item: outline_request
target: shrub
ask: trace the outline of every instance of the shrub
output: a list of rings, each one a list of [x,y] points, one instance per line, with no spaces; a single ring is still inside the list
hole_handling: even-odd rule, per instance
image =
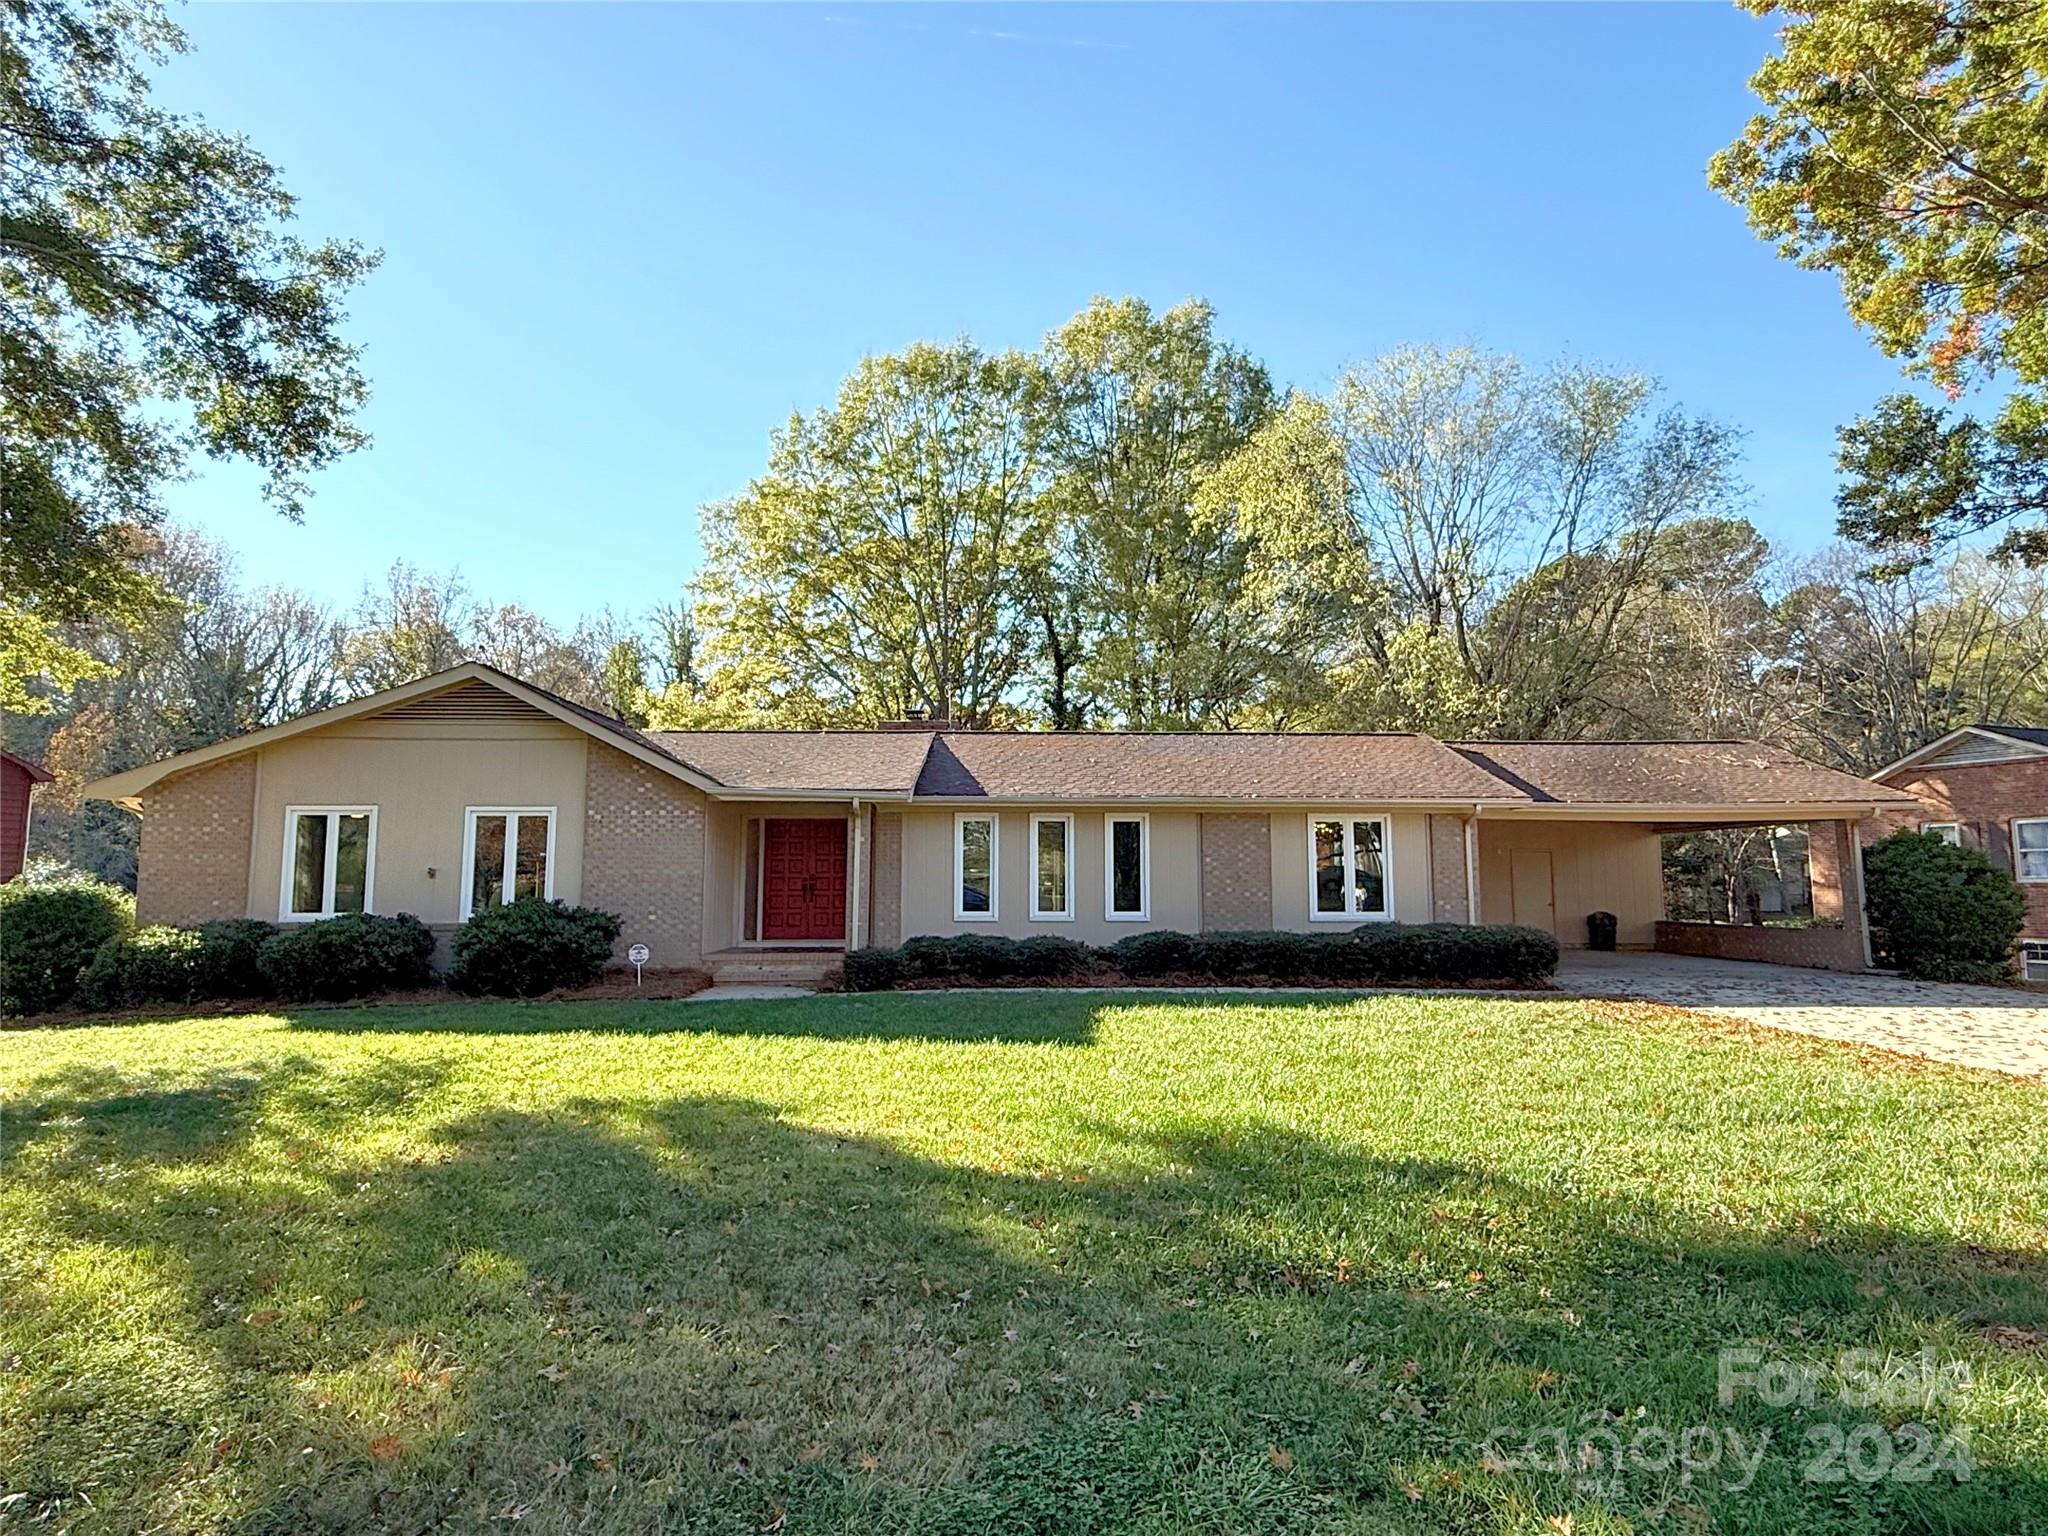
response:
[[[1145,979],[1192,970],[1195,940],[1189,935],[1171,931],[1151,931],[1131,935],[1108,947],[1104,954],[1110,964],[1128,978]]]
[[[1069,938],[1052,935],[1040,935],[1018,942],[1013,953],[1011,974],[1021,978],[1050,979],[1067,978],[1088,973],[1098,965],[1097,952],[1090,946]]]
[[[1910,829],[1892,835],[1867,850],[1865,857],[1866,900],[1877,959],[1921,980],[1993,982],[2011,979],[2011,953],[2025,919],[2025,897],[2011,877],[1975,850],[1954,846]]]
[[[1547,931],[1524,926],[1486,926],[1453,923],[1364,925],[1347,935],[1349,978],[1390,982],[1534,981],[1555,973],[1559,951],[1555,937]]]
[[[255,919],[228,919],[204,923],[196,930],[200,943],[198,962],[200,998],[239,998],[265,996],[272,990],[260,966],[261,947],[279,931],[277,924]]]
[[[350,914],[283,929],[261,944],[257,964],[264,979],[280,995],[291,1000],[346,1000],[376,992],[424,984],[434,939],[425,923],[408,913],[390,917]]]
[[[76,999],[85,1006],[97,1008],[117,1007],[157,1001],[186,1002],[199,996],[200,935],[194,930],[158,925],[108,939],[79,977]]]
[[[134,898],[120,888],[82,877],[34,884],[16,881],[0,885],[0,1012],[15,1014],[45,1011],[72,1001],[80,975],[108,941],[134,927]]]
[[[588,985],[600,976],[623,926],[617,914],[531,897],[478,912],[453,936],[450,983],[463,992],[534,996],[560,988]]]
[[[78,1001],[99,1008],[259,996],[270,990],[257,965],[261,944],[277,931],[276,926],[256,919],[214,921],[193,929],[157,925],[108,940],[78,979]]]
[[[1283,983],[1340,978],[1331,976],[1326,966],[1319,964],[1329,946],[1313,935],[1292,932],[1242,931],[1213,933],[1192,939],[1189,969],[1224,982],[1257,979]]]
[[[843,964],[842,981],[847,991],[857,992],[887,990],[905,979],[906,967],[899,949],[868,947],[847,953]]]
[[[864,950],[848,957],[845,982],[850,990],[876,990],[916,979],[991,981],[1061,979],[1108,967],[1135,981],[1183,975],[1223,983],[1273,982],[1281,984],[1535,982],[1555,972],[1559,948],[1553,935],[1538,929],[1442,923],[1421,925],[1371,924],[1339,933],[1229,932],[1201,935],[1157,931],[1134,934],[1102,950],[1049,934],[1019,941],[979,935],[914,937],[898,950]]]

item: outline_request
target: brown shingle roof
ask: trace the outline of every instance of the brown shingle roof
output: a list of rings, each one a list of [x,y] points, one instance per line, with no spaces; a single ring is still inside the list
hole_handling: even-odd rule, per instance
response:
[[[1912,803],[1909,797],[1753,740],[1598,742],[1455,742],[1448,744],[1472,763],[1525,790],[1539,802],[1569,805],[1774,806],[1898,801]]]
[[[645,732],[655,747],[722,784],[736,789],[845,792],[870,791],[908,792],[915,785],[929,738],[928,732],[706,730]]]
[[[1335,802],[1521,800],[1522,793],[1466,761],[1430,736],[1416,734],[1015,732],[939,732],[916,783],[917,796],[1013,799],[1182,799]]]

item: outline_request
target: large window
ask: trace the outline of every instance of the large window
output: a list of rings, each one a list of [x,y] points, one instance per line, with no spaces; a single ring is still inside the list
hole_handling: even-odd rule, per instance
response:
[[[1149,819],[1143,814],[1108,813],[1105,817],[1105,918],[1114,921],[1149,921]]]
[[[328,807],[295,805],[286,810],[280,910],[280,921],[299,922],[373,910],[374,853],[376,808],[371,806]]]
[[[553,895],[554,807],[470,807],[466,814],[464,871],[461,916],[465,922],[476,912],[529,896],[550,899]]]
[[[1030,820],[1032,871],[1032,919],[1062,922],[1075,917],[1073,879],[1074,819],[1065,815],[1033,815]]]
[[[1310,817],[1310,916],[1317,921],[1364,921],[1388,919],[1392,916],[1389,821],[1383,816]]]
[[[2048,818],[2014,820],[2013,826],[2015,857],[2015,872],[2020,882],[2048,882]]]
[[[962,815],[955,817],[954,862],[955,919],[966,921],[994,921],[997,915],[999,848],[997,834],[998,819],[992,815]]]

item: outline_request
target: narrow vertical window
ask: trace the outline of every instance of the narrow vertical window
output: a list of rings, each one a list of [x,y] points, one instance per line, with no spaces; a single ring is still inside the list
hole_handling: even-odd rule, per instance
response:
[[[554,807],[470,807],[466,817],[461,919],[467,921],[474,913],[527,897],[553,898]]]
[[[955,920],[994,920],[997,915],[998,846],[996,833],[997,821],[993,816],[960,815],[956,817],[954,854]]]
[[[1105,818],[1105,918],[1114,921],[1149,921],[1149,818],[1141,813],[1131,814],[1109,813]]]
[[[1317,915],[1349,915],[1346,889],[1345,827],[1341,821],[1316,821],[1312,825],[1314,910]]]
[[[1390,875],[1390,822],[1383,816],[1356,816],[1339,819],[1309,818],[1310,917],[1319,921],[1383,920],[1392,916],[1392,891]]]
[[[1032,875],[1033,902],[1031,916],[1036,920],[1071,920],[1074,916],[1072,881],[1073,818],[1061,815],[1041,815],[1031,817]]]
[[[280,921],[306,921],[373,910],[375,807],[287,807],[280,907]]]

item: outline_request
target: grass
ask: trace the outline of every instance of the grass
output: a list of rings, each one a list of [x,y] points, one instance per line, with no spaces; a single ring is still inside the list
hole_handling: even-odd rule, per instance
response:
[[[471,1004],[323,1011],[0,1035],[0,1528],[272,1532],[461,1529],[920,1532],[1994,1533],[2048,1532],[2048,1094],[2040,1087],[1619,1006],[1543,1001],[958,994],[824,998],[785,1004]],[[1825,1378],[1811,1405],[1717,1400],[1717,1351],[1740,1346],[1823,1368],[1849,1348],[1967,1367],[1968,1390],[1857,1409]],[[1908,1458],[1915,1421],[1969,1441],[1969,1476],[1808,1479],[1817,1446],[1870,1419],[1860,1470]],[[1691,1474],[1638,1434],[1691,1428],[1768,1447],[1745,1487],[1695,1439]]]

